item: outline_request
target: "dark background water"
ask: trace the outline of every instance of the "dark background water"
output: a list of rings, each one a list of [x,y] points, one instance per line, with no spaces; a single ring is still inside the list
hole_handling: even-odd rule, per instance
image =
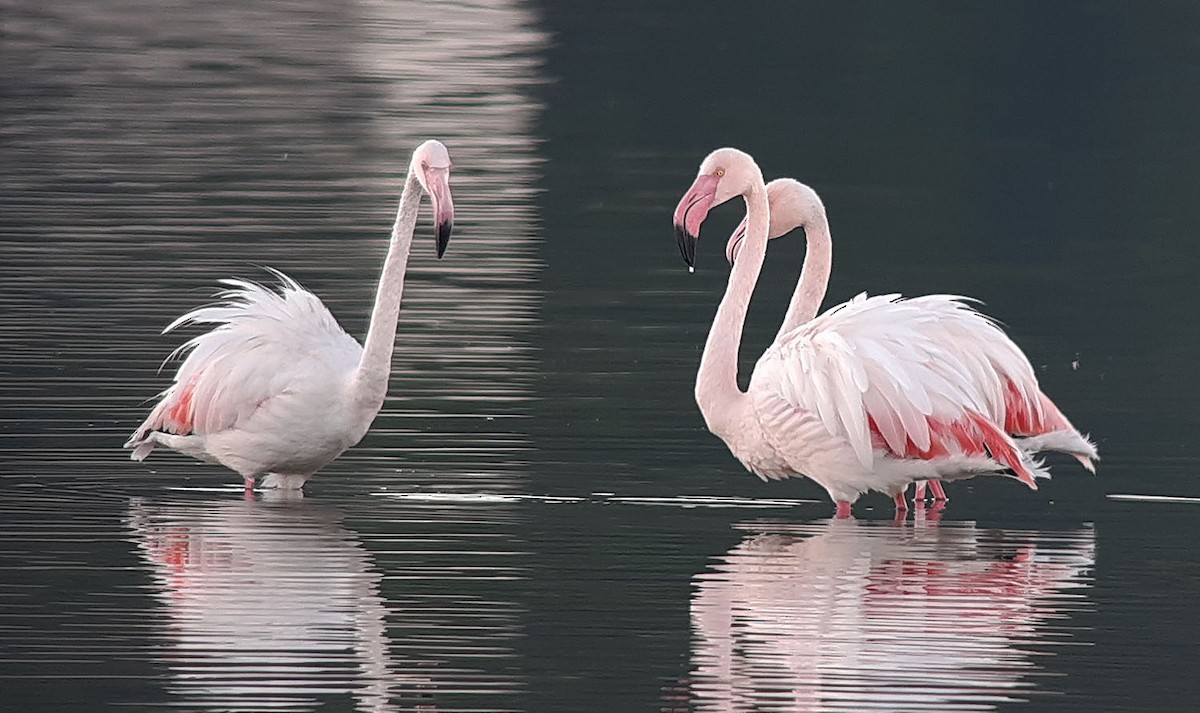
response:
[[[0,684],[13,710],[188,709],[533,710],[1190,710],[1196,694],[1197,503],[1111,496],[1197,497],[1196,271],[1200,176],[1200,7],[1189,3],[451,3],[9,2],[0,4]],[[696,275],[687,274],[674,247],[668,217],[706,152],[724,144],[750,151],[769,177],[794,175],[822,193],[833,225],[835,264],[828,305],[863,292],[954,292],[978,297],[1030,356],[1047,391],[1103,452],[1098,477],[1056,459],[1056,478],[1034,493],[1001,478],[954,485],[945,515],[896,524],[882,495],[863,498],[854,522],[834,523],[822,490],[807,481],[760,484],[705,429],[690,395],[699,353],[727,274],[720,250],[739,209],[719,208],[705,227]],[[155,371],[179,338],[157,334],[174,317],[208,299],[218,278],[280,268],[320,295],[352,334],[362,335],[409,151],[430,136],[451,148],[457,224],[447,257],[437,262],[423,215],[406,289],[390,398],[368,437],[311,482],[300,502],[241,502],[233,474],[165,453],[135,464],[118,448],[168,377]],[[774,334],[799,268],[802,239],[773,242],[743,342],[744,376]]]

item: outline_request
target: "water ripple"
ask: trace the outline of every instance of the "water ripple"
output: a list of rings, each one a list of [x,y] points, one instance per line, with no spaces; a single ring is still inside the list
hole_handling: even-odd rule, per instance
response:
[[[1039,670],[1034,649],[1072,644],[1077,634],[1065,617],[1089,606],[1085,594],[1092,582],[1096,538],[1090,525],[1068,533],[982,529],[968,523],[920,523],[910,526],[889,523],[834,520],[816,524],[749,523],[745,539],[695,578],[691,612],[693,634],[692,670],[685,693],[697,710],[746,711],[993,710],[1003,702],[1027,700]]]
[[[16,67],[0,129],[6,168],[0,193],[0,303],[8,308],[0,327],[1,460],[8,474],[68,476],[122,458],[119,447],[168,378],[155,370],[183,336],[157,334],[173,317],[210,300],[219,278],[234,275],[263,280],[258,264],[282,269],[319,295],[351,335],[363,336],[409,150],[433,136],[451,147],[457,228],[444,261],[435,259],[427,209],[419,222],[400,321],[392,389],[374,432],[335,469],[378,470],[385,461],[420,456],[451,473],[470,463],[496,488],[521,479],[536,359],[532,338],[539,307],[536,196],[540,160],[532,133],[539,106],[529,90],[541,82],[538,53],[547,41],[531,11],[515,1],[463,0],[449,8],[416,2],[327,3],[304,0],[273,11],[222,0],[204,6],[124,0],[97,6],[72,0],[52,7],[20,2],[6,14],[5,57]],[[180,476],[194,472],[178,458],[158,454],[152,468]]]
[[[490,561],[505,555],[480,551],[470,537],[451,538],[450,546],[477,564],[470,568],[443,567],[429,560],[444,551],[438,538],[423,534],[389,538],[391,555],[401,551],[411,562],[384,575],[356,534],[344,528],[339,511],[299,500],[270,503],[231,501],[184,503],[133,500],[126,518],[140,553],[153,572],[155,595],[163,609],[156,632],[167,643],[153,654],[172,674],[168,688],[180,706],[246,710],[301,709],[342,696],[352,697],[356,710],[389,710],[426,699],[511,693],[519,687],[515,677],[482,673],[477,662],[512,657],[507,643],[515,634],[515,611],[510,604],[451,594],[420,595],[423,582],[467,579],[487,569],[494,577],[506,571],[478,564],[480,556]]]

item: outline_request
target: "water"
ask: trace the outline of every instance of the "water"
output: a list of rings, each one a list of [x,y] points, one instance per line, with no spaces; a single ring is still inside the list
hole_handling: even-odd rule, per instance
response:
[[[1189,284],[1200,257],[1197,201],[1197,11],[1188,4],[758,5],[510,2],[199,4],[9,2],[3,7],[0,230],[0,683],[13,710],[987,710],[1192,710],[1200,567],[1195,551],[1200,334]],[[768,177],[793,174],[821,191],[834,227],[835,265],[829,303],[863,292],[956,292],[979,297],[1030,355],[1048,392],[1102,448],[1097,478],[1055,459],[1056,478],[1036,493],[999,479],[952,485],[950,507],[894,522],[885,497],[864,497],[852,522],[833,521],[824,493],[809,482],[758,483],[705,431],[690,394],[699,352],[726,276],[719,237],[740,219],[734,207],[713,211],[691,276],[679,261],[667,219],[706,151],[730,143],[755,154]],[[178,338],[157,333],[177,315],[208,300],[221,276],[266,277],[258,265],[280,268],[320,295],[351,334],[362,335],[409,151],[430,136],[451,147],[457,223],[445,259],[435,260],[427,208],[418,227],[388,400],[369,436],[310,482],[302,499],[242,499],[236,475],[164,453],[135,464],[118,448],[168,377],[155,372]],[[742,346],[743,376],[776,331],[803,249],[796,238],[773,243]]]

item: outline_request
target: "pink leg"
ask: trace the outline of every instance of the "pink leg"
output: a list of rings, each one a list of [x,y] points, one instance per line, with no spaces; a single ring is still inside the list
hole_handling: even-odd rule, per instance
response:
[[[901,492],[894,496],[894,501],[897,513],[903,512],[907,514],[908,506],[903,490]]]
[[[846,501],[838,501],[836,504],[836,513],[835,517],[838,519],[848,519],[852,516],[850,503]]]
[[[914,495],[914,503],[919,502],[924,502],[925,498],[927,481],[916,481]]]
[[[934,496],[934,501],[944,503],[948,501],[948,497],[946,495],[942,485],[940,481],[930,481],[930,488]]]
[[[243,498],[246,500],[253,500],[254,498],[255,477],[244,477],[244,485]]]
[[[944,504],[939,502],[935,502],[927,509],[925,503],[918,501],[915,505],[914,518],[914,522],[919,522],[936,523],[940,521],[944,510]]]

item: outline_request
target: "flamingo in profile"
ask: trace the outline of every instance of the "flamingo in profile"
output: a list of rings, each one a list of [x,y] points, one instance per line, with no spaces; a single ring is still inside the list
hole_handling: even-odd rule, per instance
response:
[[[812,188],[794,179],[779,177],[766,185],[770,213],[769,239],[775,239],[803,227],[807,238],[804,268],[776,338],[776,342],[816,316],[825,294],[830,272],[832,250],[828,224],[822,202]],[[1064,418],[1034,420],[1027,418],[1010,419],[1010,412],[1020,412],[1022,404],[1006,390],[1005,408],[989,414],[995,423],[1004,423],[1007,431],[1025,452],[1058,451],[1077,457],[1088,470],[1094,472],[1095,449],[1081,448],[1073,438],[1050,435],[1060,431],[1076,431]],[[1029,373],[1033,373],[1023,352],[997,329],[963,329],[959,337],[968,342],[975,339],[976,345],[965,347],[985,354],[1016,350]],[[731,236],[726,248],[726,257],[732,267],[744,240],[747,220],[743,219]],[[940,481],[917,481],[914,500],[922,501],[927,483],[936,503],[948,500]],[[1005,383],[1017,381],[1021,375],[1002,372],[1004,362],[993,362],[995,377]],[[1039,389],[1039,396],[1057,416],[1062,415]],[[993,343],[998,338],[1007,345]]]
[[[726,247],[733,268],[702,354],[695,395],[708,427],[750,471],[767,480],[805,475],[823,486],[837,505],[837,517],[850,517],[852,504],[866,491],[880,491],[892,497],[899,513],[908,510],[904,492],[913,481],[949,481],[983,475],[1006,475],[1036,489],[1036,479],[1050,475],[1030,454],[1044,450],[1067,451],[1094,473],[1095,446],[1079,433],[1040,389],[1028,359],[995,323],[966,304],[964,298],[938,294],[902,300],[899,295],[859,296],[818,316],[831,268],[831,241],[823,204],[812,189],[789,179],[774,183],[774,203],[753,158],[736,149],[722,147],[703,159],[697,178],[675,209],[674,220],[679,249],[692,269],[699,230],[712,207],[741,195],[748,215]],[[779,335],[757,363],[746,393],[737,386],[738,349],[749,301],[764,262],[767,240],[803,226],[809,241],[802,273]]]
[[[172,383],[123,447],[132,449],[131,459],[142,461],[159,445],[204,461],[219,463],[242,475],[248,494],[260,477],[265,488],[299,489],[316,472],[363,438],[381,407],[387,391],[404,278],[422,195],[430,195],[435,219],[437,256],[443,256],[453,225],[453,206],[449,185],[451,162],[445,145],[429,139],[414,150],[402,192],[365,342],[362,346],[342,329],[319,298],[279,271],[270,270],[281,282],[278,292],[249,281],[234,279],[221,280],[231,288],[217,295],[226,301],[189,311],[166,327],[164,333],[192,324],[214,324],[215,328],[184,343],[170,356],[186,353]]]

